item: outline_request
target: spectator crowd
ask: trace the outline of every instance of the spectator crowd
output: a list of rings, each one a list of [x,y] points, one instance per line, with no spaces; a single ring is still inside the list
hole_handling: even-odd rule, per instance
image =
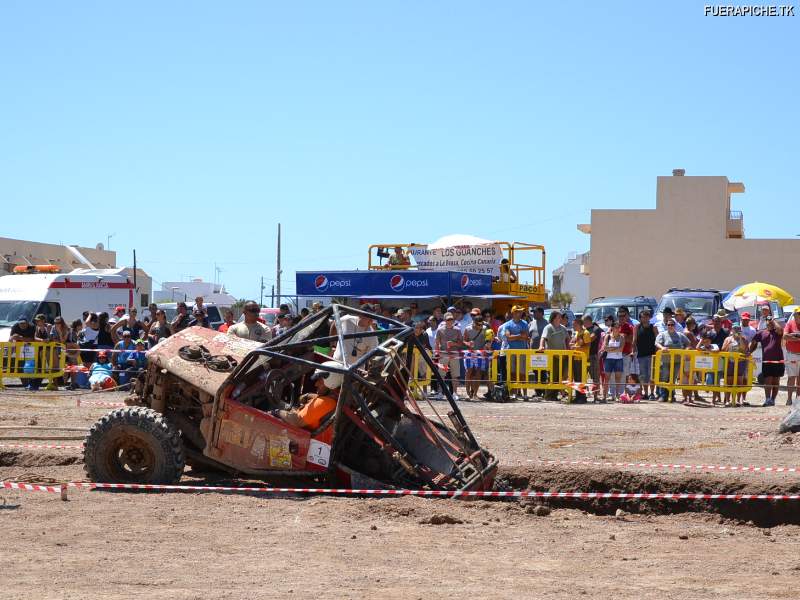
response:
[[[93,390],[113,388],[126,385],[146,367],[146,351],[170,336],[191,326],[210,327],[207,308],[202,297],[198,297],[190,308],[186,302],[178,302],[175,316],[168,321],[166,311],[153,304],[148,305],[147,316],[140,320],[136,307],[116,306],[112,314],[105,312],[95,313],[87,311],[80,318],[68,323],[60,316],[56,316],[52,323],[48,323],[44,314],[35,315],[32,323],[23,317],[11,327],[9,342],[56,342],[63,344],[68,375],[55,383],[73,387],[89,385]],[[282,303],[275,324],[271,326],[259,315],[259,307],[254,301],[244,304],[243,320],[236,324],[232,309],[224,309],[224,322],[218,330],[243,338],[265,342],[280,334],[310,313],[309,309],[304,309],[296,316],[291,315],[288,305]],[[25,378],[25,389],[35,391],[41,386],[42,378]],[[24,370],[26,360],[33,364],[35,349],[20,358]],[[312,308],[313,313],[321,309],[321,303],[315,303]]]
[[[711,385],[744,386],[748,359],[760,346],[763,363],[761,378],[765,392],[765,406],[774,405],[782,376],[788,375],[788,404],[800,390],[800,309],[783,325],[769,314],[769,306],[762,307],[758,320],[744,312],[739,323],[732,323],[723,308],[706,323],[699,323],[682,309],[665,308],[659,321],[646,309],[635,323],[624,306],[600,324],[587,315],[569,322],[569,314],[553,309],[546,319],[544,308],[516,306],[503,315],[475,307],[466,299],[458,305],[438,307],[423,315],[415,302],[398,309],[375,303],[360,306],[371,317],[346,316],[341,322],[346,334],[388,328],[390,318],[414,327],[416,339],[434,359],[450,392],[457,398],[456,389],[463,388],[468,399],[489,398],[495,391],[495,382],[489,380],[489,363],[497,353],[498,384],[523,381],[546,384],[546,376],[539,382],[536,373],[516,372],[524,367],[520,361],[505,359],[508,350],[578,350],[579,358],[553,358],[551,375],[555,381],[568,377],[577,385],[574,402],[585,403],[590,395],[596,403],[653,400],[666,401],[677,392],[655,386],[652,377],[654,356],[660,350],[659,381],[688,386],[706,382]],[[162,340],[190,326],[211,327],[202,296],[191,306],[179,301],[175,316],[168,321],[166,312],[151,303],[146,318],[139,320],[136,308],[117,306],[113,313],[88,313],[68,324],[59,316],[49,325],[44,315],[37,315],[32,324],[23,319],[12,327],[10,341],[28,342],[53,341],[64,344],[69,371],[81,367],[88,370],[89,385],[96,389],[127,383],[146,366],[145,352]],[[323,307],[319,302],[293,316],[288,305],[281,304],[274,324],[266,322],[256,301],[243,304],[242,318],[236,323],[233,311],[225,308],[220,332],[263,343],[280,336],[310,314],[317,313]],[[718,361],[718,373],[707,373],[704,382],[698,381],[688,361],[671,351],[689,349],[733,353],[741,359]],[[359,357],[377,344],[377,336],[346,340],[344,349],[333,344],[333,358]],[[727,406],[741,406],[745,394],[712,392],[712,403]],[[556,390],[533,390],[547,400],[560,400]],[[683,403],[698,399],[698,391],[683,390]],[[38,389],[41,380],[28,379],[28,389]],[[418,376],[425,376],[426,365],[421,361]],[[432,380],[434,396],[442,392]],[[479,388],[486,384],[486,393],[479,397]],[[584,370],[588,371],[588,381],[581,381]],[[331,335],[337,331],[331,323]]]

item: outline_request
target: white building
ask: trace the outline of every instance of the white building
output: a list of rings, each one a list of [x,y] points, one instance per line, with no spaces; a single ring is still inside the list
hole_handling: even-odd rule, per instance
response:
[[[589,293],[590,279],[587,275],[589,258],[589,253],[578,254],[572,252],[565,263],[553,271],[552,294],[568,292],[573,295],[574,299],[571,305],[571,309],[576,312],[582,312],[589,301]]]
[[[202,296],[205,303],[225,307],[229,307],[236,303],[237,299],[226,291],[223,284],[219,283],[205,282],[200,277],[190,281],[162,282],[162,289],[154,292],[154,302],[161,303],[184,301],[192,304],[197,296]]]

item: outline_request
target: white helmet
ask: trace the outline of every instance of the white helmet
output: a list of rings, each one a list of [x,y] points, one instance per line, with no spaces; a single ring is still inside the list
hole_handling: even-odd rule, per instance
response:
[[[316,369],[311,377],[312,381],[320,378],[324,378],[325,386],[329,389],[335,389],[341,387],[343,380],[343,376],[342,374],[321,369]],[[337,361],[326,361],[322,366],[333,368],[343,368],[343,365]]]

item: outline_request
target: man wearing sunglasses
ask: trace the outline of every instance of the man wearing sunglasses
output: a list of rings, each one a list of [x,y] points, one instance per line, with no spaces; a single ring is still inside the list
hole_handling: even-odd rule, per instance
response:
[[[272,331],[267,327],[258,321],[259,313],[260,309],[258,304],[253,301],[248,301],[244,306],[244,320],[229,327],[227,333],[241,338],[261,342],[266,342],[272,339]]]

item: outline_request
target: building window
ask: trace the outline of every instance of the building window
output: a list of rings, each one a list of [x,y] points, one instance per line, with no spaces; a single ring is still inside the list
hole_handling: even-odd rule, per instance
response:
[[[149,305],[149,294],[141,294],[141,301],[140,306],[145,307]]]

